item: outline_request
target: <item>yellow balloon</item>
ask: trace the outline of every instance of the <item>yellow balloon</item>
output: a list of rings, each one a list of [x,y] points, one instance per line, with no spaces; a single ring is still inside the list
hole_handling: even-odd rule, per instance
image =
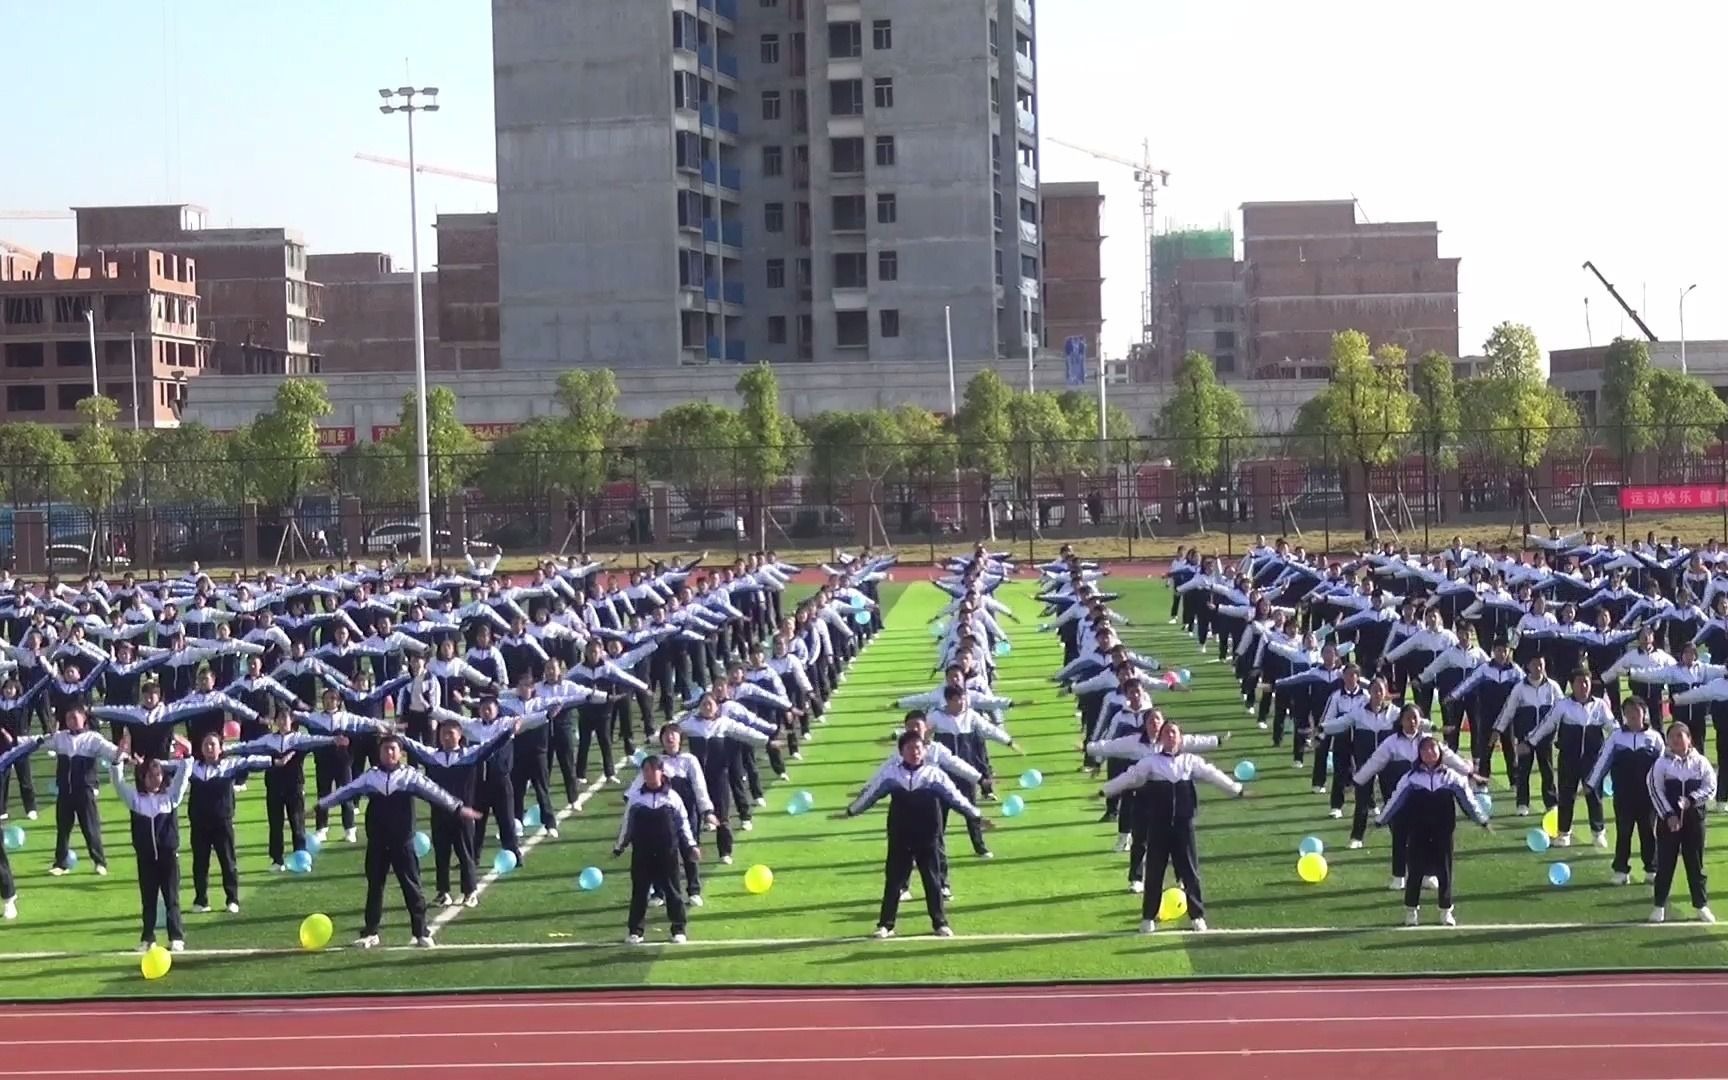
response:
[[[1546,834],[1551,838],[1555,838],[1560,835],[1560,831],[1558,808],[1548,809],[1542,819],[1542,826]]]
[[[327,946],[333,935],[333,925],[329,917],[321,913],[306,916],[300,925],[298,935],[300,947],[310,951],[320,950]]]
[[[1188,911],[1188,903],[1184,889],[1177,887],[1172,887],[1167,889],[1162,893],[1157,914],[1158,921],[1165,922],[1181,919]]]
[[[152,945],[142,956],[140,961],[141,973],[146,980],[157,980],[167,976],[172,966],[172,956],[170,952],[158,945]]]
[[[754,895],[760,895],[769,891],[773,887],[774,875],[770,868],[761,864],[757,864],[750,867],[744,875],[744,884],[747,892]]]
[[[1317,884],[1324,880],[1329,872],[1329,866],[1324,856],[1318,853],[1311,853],[1300,856],[1297,866],[1298,875],[1303,882],[1311,884]]]

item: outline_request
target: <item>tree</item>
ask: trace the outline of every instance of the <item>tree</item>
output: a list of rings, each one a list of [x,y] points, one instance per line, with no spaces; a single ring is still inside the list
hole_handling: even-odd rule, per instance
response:
[[[1697,453],[1718,440],[1723,427],[1728,424],[1728,408],[1707,383],[1696,377],[1658,368],[1650,373],[1648,390],[1653,416],[1661,418],[1655,443],[1660,450],[1670,453]]]
[[[670,408],[649,424],[644,434],[643,453],[649,474],[681,491],[693,510],[702,511],[714,505],[715,498],[734,492],[738,474],[735,449],[745,437],[738,413],[721,405],[695,400]]]
[[[1057,395],[1049,392],[1017,393],[1009,400],[1008,411],[1011,445],[1009,472],[1019,483],[1024,498],[1030,507],[1037,499],[1036,482],[1039,476],[1065,470],[1069,464],[1073,449],[1068,418],[1062,409]]]
[[[480,465],[481,442],[457,417],[457,397],[449,387],[433,386],[427,391],[427,422],[428,484],[432,498],[446,498],[462,488]],[[382,441],[399,465],[392,486],[404,498],[417,496],[418,415],[417,394],[411,391],[403,397],[398,428]]]
[[[11,504],[31,504],[48,503],[68,497],[73,484],[71,447],[58,431],[43,424],[31,422],[0,423],[0,494]]]
[[[1477,443],[1491,460],[1525,471],[1535,468],[1547,453],[1555,430],[1554,420],[1576,412],[1563,403],[1563,395],[1547,385],[1541,370],[1540,347],[1528,327],[1504,322],[1494,328],[1484,346],[1485,370],[1463,398],[1465,423]]]
[[[623,441],[625,424],[617,409],[619,393],[614,373],[608,369],[575,369],[563,373],[558,379],[556,397],[566,413],[553,428],[543,433],[546,444],[542,450],[551,476],[553,490],[563,491],[582,501],[592,500],[601,492],[607,478],[607,450]]]
[[[233,502],[236,496],[234,470],[228,454],[227,439],[196,421],[175,427],[144,432],[135,453],[120,441],[122,459],[134,473],[131,482],[136,483],[141,497],[154,502],[174,504],[204,504]],[[117,440],[124,440],[131,432],[115,431]]]
[[[92,396],[80,400],[75,407],[84,423],[73,440],[75,491],[78,501],[99,518],[116,497],[125,478],[115,442],[113,424],[118,416],[118,406],[111,398]]]
[[[1656,413],[1653,409],[1651,388],[1652,374],[1648,352],[1644,342],[1617,337],[1606,352],[1601,393],[1601,420],[1609,445],[1622,459],[1653,444]]]
[[[1098,409],[1096,395],[1070,390],[1059,395],[1059,403],[1068,423],[1070,439],[1074,441],[1071,464],[1080,465],[1096,460],[1091,454],[1100,438]],[[1118,441],[1132,438],[1135,433],[1133,421],[1126,411],[1113,404],[1106,404],[1107,432],[1109,439]]]
[[[1403,442],[1409,437],[1416,413],[1416,396],[1409,390],[1405,350],[1390,344],[1371,354],[1367,336],[1353,330],[1334,334],[1331,350],[1331,385],[1315,399],[1323,404],[1315,406],[1307,421],[1334,445],[1339,459],[1356,465],[1363,498],[1365,537],[1375,536],[1373,507],[1368,475],[1372,467],[1396,460]]]
[[[1419,360],[1413,375],[1411,388],[1416,398],[1414,413],[1415,425],[1423,441],[1423,451],[1434,465],[1434,472],[1456,468],[1457,458],[1455,446],[1459,433],[1461,414],[1452,359],[1436,351],[1429,351]]]
[[[792,441],[797,428],[781,413],[777,375],[768,363],[758,363],[740,376],[734,387],[742,400],[739,416],[744,440],[737,454],[740,478],[750,495],[755,535],[760,539],[766,536],[766,492],[786,477],[792,466]]]
[[[1155,425],[1157,434],[1167,441],[1168,454],[1179,481],[1191,484],[1199,526],[1204,529],[1202,486],[1219,472],[1230,440],[1249,436],[1253,428],[1239,394],[1218,382],[1213,359],[1197,351],[1187,353],[1176,373],[1171,396],[1164,402]]]
[[[909,486],[947,484],[952,482],[951,474],[958,465],[958,446],[953,433],[939,416],[918,405],[902,405],[893,412],[897,440],[902,446],[900,475]]]
[[[831,504],[850,507],[853,514],[875,515],[878,511],[878,489],[884,478],[901,465],[906,451],[900,440],[902,432],[893,414],[883,409],[828,412],[813,418],[807,429],[810,435],[809,470],[811,479]],[[859,480],[866,482],[867,496],[861,506],[853,494]]]
[[[317,422],[333,410],[324,384],[316,379],[288,378],[278,385],[271,410],[261,414],[229,440],[230,459],[235,465],[243,493],[257,498],[263,505],[279,510],[295,506],[306,490],[326,475],[327,464],[317,442]]]
[[[1008,409],[1015,393],[994,370],[985,369],[968,381],[954,425],[962,467],[976,469],[988,481],[1007,472],[1009,465],[1009,443],[1012,433]]]

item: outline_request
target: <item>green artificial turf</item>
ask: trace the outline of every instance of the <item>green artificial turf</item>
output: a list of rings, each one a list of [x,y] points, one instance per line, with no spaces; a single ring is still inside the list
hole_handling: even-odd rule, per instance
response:
[[[608,858],[617,825],[618,788],[603,789],[520,869],[489,887],[478,910],[464,910],[438,932],[441,949],[298,952],[295,932],[305,914],[327,912],[345,946],[359,929],[360,846],[329,842],[309,878],[268,872],[259,783],[240,798],[243,913],[186,914],[189,946],[166,979],[147,984],[128,950],[138,939],[136,886],[123,813],[110,797],[104,805],[112,874],[96,879],[87,860],[63,879],[46,875],[53,835],[48,820],[28,824],[28,847],[13,853],[22,918],[0,925],[0,995],[10,999],[128,995],[413,991],[493,988],[895,983],[1719,967],[1728,961],[1728,932],[1703,926],[1633,927],[1650,911],[1649,889],[1608,885],[1608,853],[1588,846],[1530,854],[1523,835],[1537,820],[1510,817],[1511,797],[1496,779],[1496,833],[1461,828],[1456,882],[1459,930],[1401,930],[1401,899],[1389,892],[1386,837],[1373,833],[1366,851],[1345,851],[1348,822],[1328,820],[1324,801],[1244,711],[1225,665],[1212,664],[1166,619],[1170,594],[1161,582],[1114,578],[1132,647],[1193,671],[1193,692],[1161,694],[1168,712],[1193,732],[1234,732],[1235,740],[1211,758],[1226,770],[1245,758],[1260,767],[1247,801],[1204,788],[1198,844],[1214,933],[1137,935],[1140,898],[1126,892],[1125,857],[1110,851],[1115,827],[1097,822],[1096,782],[1080,771],[1072,698],[1058,697],[1047,678],[1061,663],[1055,635],[1033,633],[1039,617],[1027,583],[1001,591],[1023,622],[1006,624],[1014,649],[1001,663],[999,690],[1019,700],[1009,724],[1028,756],[994,748],[1002,795],[1026,767],[1043,771],[1044,786],[1024,793],[1026,813],[1008,821],[992,803],[994,860],[974,859],[956,822],[951,830],[954,940],[931,939],[921,899],[902,905],[898,940],[867,941],[880,899],[885,805],[854,822],[828,820],[886,757],[899,712],[889,701],[936,685],[928,620],[946,600],[931,585],[888,585],[889,628],[856,664],[788,783],[772,781],[754,832],[740,833],[735,866],[719,866],[710,843],[704,870],[707,906],[693,914],[690,945],[668,946],[663,908],[650,911],[648,947],[623,946],[628,861]],[[1295,876],[1296,845],[1307,834],[1325,840],[1332,873],[1322,885],[1302,885]],[[406,920],[393,884],[386,893],[385,945],[406,944]],[[776,884],[765,896],[746,894],[742,875],[755,862],[772,867]],[[580,892],[574,878],[590,864],[609,875],[601,890]],[[1547,884],[1548,863],[1565,859],[1575,874],[1565,889]],[[815,795],[816,812],[792,817],[785,808],[799,789]],[[1690,919],[1681,882],[1673,915]],[[1718,879],[1728,859],[1710,857]]]

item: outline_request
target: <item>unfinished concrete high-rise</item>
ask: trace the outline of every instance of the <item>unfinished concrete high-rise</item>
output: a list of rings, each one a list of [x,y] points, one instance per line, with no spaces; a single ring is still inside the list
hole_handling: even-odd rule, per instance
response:
[[[1022,355],[1027,332],[1043,337],[1034,0],[493,0],[497,133],[502,364],[506,368],[600,364],[622,368],[711,362],[943,359],[944,309],[952,309],[955,352],[964,358]]]

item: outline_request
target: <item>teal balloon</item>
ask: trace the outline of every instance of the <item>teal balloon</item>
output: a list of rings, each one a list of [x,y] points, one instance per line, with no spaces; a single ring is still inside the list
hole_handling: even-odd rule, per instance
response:
[[[413,838],[413,849],[417,858],[423,858],[432,851],[432,843],[430,837],[424,832],[416,832]]]
[[[1029,769],[1022,773],[1019,779],[1020,787],[1027,790],[1033,790],[1039,788],[1044,780],[1042,773],[1036,769]]]
[[[1612,777],[1611,775],[1604,779],[1602,787],[1602,795],[1605,797],[1613,797],[1615,789]]]
[[[850,604],[853,609],[861,611],[867,609],[868,600],[863,594],[853,594],[850,598]]]
[[[298,874],[306,874],[312,871],[313,865],[313,857],[307,850],[296,850],[288,855],[285,861],[285,866],[290,872]]]
[[[1491,816],[1493,808],[1493,801],[1491,795],[1486,792],[1479,792],[1476,797],[1477,805],[1481,813],[1485,816]]]
[[[1549,849],[1551,842],[1545,831],[1539,827],[1528,831],[1526,835],[1526,843],[1529,850],[1535,853],[1542,853]]]
[[[75,869],[79,861],[79,857],[77,852],[68,848],[65,858],[64,869],[69,871]]]
[[[590,866],[583,869],[578,876],[577,882],[580,889],[584,891],[594,891],[600,888],[604,881],[604,874],[598,867]]]
[[[518,862],[516,855],[512,852],[507,850],[501,850],[495,855],[492,866],[495,872],[500,875],[508,874],[517,868]]]
[[[1315,836],[1306,836],[1299,842],[1299,855],[1315,854],[1316,855],[1323,854],[1325,846],[1322,840]]]
[[[20,850],[25,846],[27,838],[25,830],[21,827],[16,825],[11,825],[4,828],[4,849],[8,851]]]
[[[855,623],[861,626],[866,626],[870,624],[871,620],[871,615],[869,611],[860,607],[855,609],[854,619]]]
[[[642,749],[637,749],[631,756],[631,763],[635,766],[639,768],[649,755],[647,751]]]
[[[994,647],[995,655],[999,657],[1005,657],[1011,654],[1012,650],[1011,642],[1005,639],[997,641]]]
[[[1233,770],[1235,779],[1244,783],[1254,780],[1257,775],[1257,768],[1253,762],[1244,760],[1238,763]]]
[[[788,812],[794,815],[805,813],[814,807],[815,799],[813,793],[807,790],[799,790],[792,797],[788,805]]]
[[[1017,817],[1025,811],[1025,803],[1020,795],[1008,795],[1002,802],[1002,814],[1007,817]]]
[[[1177,671],[1178,682],[1183,685],[1190,684],[1192,677],[1192,672],[1188,669],[1184,668]]]
[[[304,850],[315,857],[321,853],[323,842],[318,839],[315,833],[307,833],[304,837]]]
[[[1568,884],[1572,876],[1572,872],[1568,864],[1562,862],[1550,865],[1548,872],[1548,879],[1551,885],[1558,887]]]
[[[538,804],[529,807],[523,815],[522,819],[523,825],[530,829],[542,827],[542,815]]]

